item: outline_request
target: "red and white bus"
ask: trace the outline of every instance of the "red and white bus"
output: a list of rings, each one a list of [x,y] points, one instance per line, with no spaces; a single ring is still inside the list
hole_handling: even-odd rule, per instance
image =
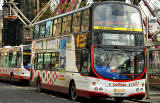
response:
[[[38,91],[45,89],[66,93],[70,95],[72,100],[76,100],[78,96],[89,97],[109,97],[114,98],[119,101],[125,99],[142,99],[145,95],[145,86],[146,64],[146,51],[144,47],[144,37],[142,23],[142,18],[140,10],[135,6],[121,2],[103,2],[99,3],[94,3],[90,5],[80,9],[66,13],[41,21],[34,24],[34,39],[32,45],[32,67],[30,84],[37,87]]]
[[[23,45],[19,46],[7,46],[3,48],[0,48],[0,79],[2,80],[6,80],[12,82],[10,83],[19,82],[28,82],[29,84],[30,76],[30,69],[31,65],[30,67],[31,55],[31,45]]]

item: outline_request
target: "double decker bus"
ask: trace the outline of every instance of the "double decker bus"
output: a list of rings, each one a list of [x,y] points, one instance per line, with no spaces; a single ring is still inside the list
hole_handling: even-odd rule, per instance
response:
[[[21,45],[19,46],[6,46],[2,48],[0,48],[0,79],[5,81],[9,81],[13,84],[15,82],[22,82],[26,83],[28,82],[29,84],[30,76],[30,69],[31,65],[30,67],[31,55],[31,45]]]
[[[145,95],[145,85],[146,63],[146,51],[144,47],[144,39],[142,23],[142,18],[140,10],[135,6],[121,2],[108,2],[94,3],[90,5],[83,8],[66,13],[41,21],[34,24],[34,39],[32,43],[32,67],[30,81],[31,85],[36,87],[38,91],[45,89],[56,91],[69,94],[72,100],[76,100],[78,96],[87,97],[108,97],[115,98],[115,100],[121,101],[125,99],[142,99]]]

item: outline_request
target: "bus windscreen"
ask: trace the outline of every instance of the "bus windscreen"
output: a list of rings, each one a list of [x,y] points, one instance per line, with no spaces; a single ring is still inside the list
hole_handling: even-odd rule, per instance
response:
[[[131,31],[137,31],[142,32],[142,25],[140,13],[136,8],[126,5],[116,4],[110,4],[109,3],[105,4],[99,5],[94,8],[94,15],[93,13],[94,19],[94,29],[98,29],[113,30]]]

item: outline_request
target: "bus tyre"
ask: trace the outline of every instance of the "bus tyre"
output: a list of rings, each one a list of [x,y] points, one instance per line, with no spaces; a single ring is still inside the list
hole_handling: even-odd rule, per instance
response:
[[[114,98],[116,102],[121,102],[125,99],[124,98],[120,98],[116,97],[118,98]]]
[[[70,94],[71,100],[76,101],[77,99],[76,87],[75,82],[72,82],[70,86]]]
[[[40,79],[38,79],[37,82],[37,90],[38,92],[42,92],[41,83],[40,84]]]
[[[11,74],[10,81],[11,84],[14,84],[14,78],[13,74]]]

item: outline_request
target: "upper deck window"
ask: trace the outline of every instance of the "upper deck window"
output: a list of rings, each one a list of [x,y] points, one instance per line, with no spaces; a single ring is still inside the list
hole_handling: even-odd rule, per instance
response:
[[[94,29],[102,29],[113,30],[117,30],[134,31],[139,31],[141,32],[142,30],[142,26],[140,13],[137,9],[133,7],[128,5],[118,4],[112,4],[108,3],[108,4],[97,5],[94,9]],[[109,27],[111,28],[106,28]]]

